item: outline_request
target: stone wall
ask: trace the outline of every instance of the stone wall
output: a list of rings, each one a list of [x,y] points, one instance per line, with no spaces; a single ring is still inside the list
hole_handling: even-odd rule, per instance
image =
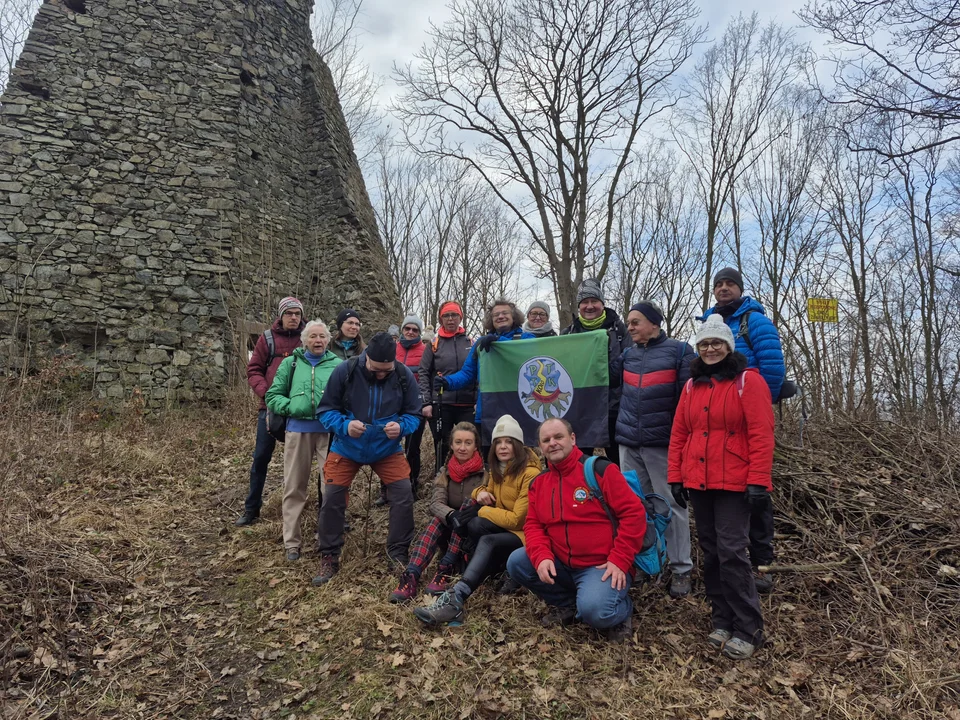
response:
[[[9,373],[49,351],[72,351],[95,371],[98,391],[118,398],[138,387],[152,404],[220,397],[231,367],[242,367],[251,321],[270,321],[278,298],[293,293],[305,300],[308,316],[331,320],[342,306],[356,306],[368,327],[382,327],[400,311],[369,200],[328,69],[311,49],[308,0],[49,0],[44,3],[0,105],[0,364]]]

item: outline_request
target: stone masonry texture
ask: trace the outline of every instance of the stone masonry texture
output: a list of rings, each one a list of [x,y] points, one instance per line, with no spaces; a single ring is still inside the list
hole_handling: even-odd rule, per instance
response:
[[[313,50],[308,23],[313,0],[46,0],[0,102],[0,372],[17,372],[54,353],[71,352],[92,371],[99,394],[119,398],[137,391],[152,405],[220,398],[231,376],[240,374],[259,323],[272,321],[278,299],[291,293],[304,300],[307,318],[333,319],[341,307],[355,307],[371,332],[399,316],[399,305],[368,196],[329,70]]]

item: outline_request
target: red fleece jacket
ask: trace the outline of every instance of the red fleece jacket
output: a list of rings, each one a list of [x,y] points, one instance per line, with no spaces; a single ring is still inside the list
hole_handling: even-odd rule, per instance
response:
[[[625,572],[631,572],[635,556],[641,548],[646,530],[646,514],[640,499],[631,491],[622,473],[615,464],[609,463],[598,480],[601,491],[618,524],[616,533],[601,503],[590,494],[584,475],[584,454],[575,446],[569,456],[557,465],[549,464],[546,472],[540,474],[531,484],[528,495],[529,505],[525,524],[526,550],[534,569],[545,559],[555,559],[571,568],[578,569],[601,565],[609,561]]]

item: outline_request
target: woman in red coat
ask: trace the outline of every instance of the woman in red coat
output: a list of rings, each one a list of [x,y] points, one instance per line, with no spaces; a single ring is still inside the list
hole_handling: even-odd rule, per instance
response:
[[[710,315],[696,335],[696,348],[700,356],[690,363],[691,377],[682,391],[673,424],[668,457],[668,482],[679,505],[692,502],[698,538],[704,557],[703,578],[712,608],[713,629],[707,640],[722,650],[724,655],[737,660],[749,658],[763,642],[763,624],[760,605],[747,552],[751,504],[764,502],[770,489],[774,446],[774,420],[769,388],[756,369],[747,369],[747,359],[735,350],[732,332],[719,316]]]

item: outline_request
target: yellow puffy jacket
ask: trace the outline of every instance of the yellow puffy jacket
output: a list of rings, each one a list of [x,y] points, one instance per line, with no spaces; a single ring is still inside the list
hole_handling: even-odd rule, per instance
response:
[[[472,494],[473,500],[484,490],[492,494],[496,500],[495,505],[481,507],[478,515],[515,534],[523,541],[524,537],[523,528],[528,508],[528,493],[530,482],[542,472],[541,461],[531,448],[526,448],[527,456],[527,465],[517,476],[505,476],[501,483],[494,482],[493,473],[488,473],[486,484],[475,489]]]

